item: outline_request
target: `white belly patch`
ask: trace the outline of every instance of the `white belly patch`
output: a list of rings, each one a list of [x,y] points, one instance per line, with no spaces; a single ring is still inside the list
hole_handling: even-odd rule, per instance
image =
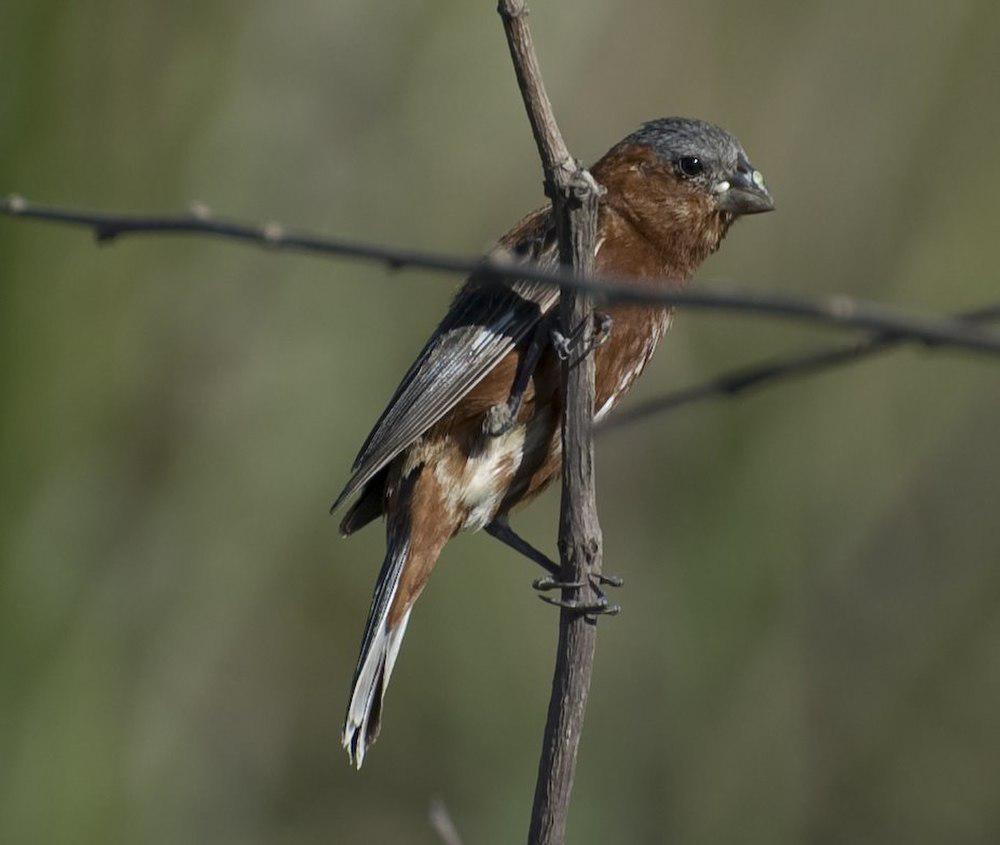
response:
[[[495,437],[483,434],[481,439],[482,449],[466,461],[458,478],[449,477],[441,465],[435,468],[436,476],[448,494],[448,503],[452,511],[467,512],[461,530],[477,530],[483,528],[493,519],[506,491],[510,473],[516,471],[522,460],[525,441],[526,430],[524,425],[514,428],[505,434]]]

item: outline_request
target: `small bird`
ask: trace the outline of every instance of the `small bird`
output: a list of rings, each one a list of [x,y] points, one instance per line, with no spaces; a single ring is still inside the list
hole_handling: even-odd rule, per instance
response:
[[[351,762],[359,768],[379,730],[384,696],[413,605],[425,586],[444,544],[460,531],[483,529],[558,576],[560,566],[515,533],[507,520],[511,510],[538,495],[559,474],[561,466],[559,358],[582,352],[555,331],[559,290],[551,285],[530,281],[500,282],[469,278],[395,392],[358,454],[350,480],[330,510],[359,493],[339,527],[345,537],[384,514],[388,549],[377,582],[354,677],[341,740]],[[736,217],[774,209],[761,173],[752,166],[741,144],[725,130],[699,120],[672,117],[652,120],[617,144],[590,169],[605,192],[599,200],[596,269],[599,274],[632,279],[653,289],[683,286],[706,257],[717,249]],[[671,320],[670,307],[617,303],[597,317],[593,343],[596,372],[595,422],[616,406],[645,368]],[[545,267],[555,267],[559,256],[551,206],[530,213],[500,240],[499,252]],[[600,590],[598,604],[579,608],[592,613],[610,609]]]

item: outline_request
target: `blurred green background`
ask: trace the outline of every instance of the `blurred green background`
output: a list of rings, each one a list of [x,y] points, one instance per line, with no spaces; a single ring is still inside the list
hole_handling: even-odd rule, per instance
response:
[[[533,568],[481,534],[453,541],[413,619],[387,700],[383,734],[360,775],[349,768],[337,741],[345,699],[384,541],[378,526],[344,542],[326,511],[367,431],[459,281],[183,238],[134,240],[99,249],[80,231],[0,219],[0,842],[435,843],[426,808],[443,797],[468,845],[524,840],[552,668],[557,616],[530,591]],[[702,404],[602,438],[598,450],[606,567],[626,578],[623,616],[603,625],[569,831],[572,843],[1000,842],[1000,392],[997,360],[904,349],[861,366],[760,393],[739,403]],[[74,2],[5,0],[0,6],[0,192],[97,209],[174,211],[200,199],[221,213],[403,245],[475,254],[541,199],[540,173],[493,2]],[[844,292],[934,313],[975,306],[1000,297],[994,254],[1000,217],[999,4],[984,2],[552,2],[535,1],[532,22],[550,92],[571,149],[589,162],[643,120],[672,113],[704,117],[735,131],[769,180],[779,212],[739,224],[700,277],[810,294]],[[831,332],[732,316],[683,313],[631,402],[765,356],[834,338]],[[557,497],[551,493],[521,516],[517,525],[540,545],[554,550]]]

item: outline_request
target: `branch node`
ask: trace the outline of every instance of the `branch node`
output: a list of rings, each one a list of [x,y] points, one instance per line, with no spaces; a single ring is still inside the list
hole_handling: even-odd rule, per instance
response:
[[[546,178],[544,185],[545,195],[554,202],[558,199],[562,199],[572,204],[576,209],[593,198],[599,198],[607,192],[593,177],[591,173],[578,161],[571,158],[560,160],[554,167],[551,178]]]
[[[498,12],[503,18],[511,20],[518,18],[527,16],[530,12],[525,1],[526,0],[500,0],[498,4]]]
[[[602,196],[606,193],[606,189],[595,180],[590,171],[584,168],[577,163],[577,167],[571,178],[570,187],[574,199],[581,203],[593,196],[598,198]]]

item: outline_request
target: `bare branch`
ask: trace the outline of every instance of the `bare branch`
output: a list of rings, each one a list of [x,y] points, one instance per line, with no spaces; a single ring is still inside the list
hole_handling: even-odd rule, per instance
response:
[[[639,422],[649,417],[700,401],[719,398],[737,398],[762,387],[807,376],[864,359],[894,348],[911,339],[897,334],[882,333],[852,343],[827,347],[754,365],[741,367],[694,386],[674,391],[647,401],[597,425],[597,433],[601,434]],[[954,315],[954,320],[976,324],[1000,319],[1000,303]]]
[[[657,290],[637,286],[634,280],[581,275],[565,267],[547,270],[528,264],[514,262],[500,254],[478,259],[418,250],[405,249],[291,231],[278,223],[248,224],[211,217],[203,207],[190,215],[162,216],[109,214],[37,205],[14,195],[0,200],[0,214],[88,228],[102,244],[127,235],[190,234],[226,238],[277,250],[336,256],[378,262],[392,269],[411,267],[499,280],[519,278],[550,283],[591,293],[601,302],[637,302],[762,315],[903,336],[930,346],[946,346],[1000,355],[1000,336],[955,321],[923,317],[878,304],[841,296],[810,298],[782,293],[703,285],[682,290],[670,287]]]
[[[567,184],[579,167],[572,158],[558,128],[548,95],[545,89],[527,20],[528,11],[524,0],[500,0],[498,11],[502,18],[516,76],[542,163],[546,179],[562,179]]]
[[[568,358],[562,365],[562,487],[559,539],[563,583],[580,586],[563,587],[556,661],[528,837],[529,845],[559,845],[563,843],[596,646],[596,621],[580,612],[580,607],[593,606],[601,594],[593,588],[602,566],[602,536],[596,509],[592,425],[595,397],[595,364],[589,351],[571,367]],[[526,16],[524,0],[500,0],[499,8],[518,82],[545,172],[546,192],[552,201],[562,264],[571,267],[577,277],[591,277],[594,269],[599,197],[602,191],[591,176],[570,155],[560,133],[543,84]],[[593,325],[592,299],[581,286],[566,284],[560,290],[561,331],[568,338],[576,336],[584,351],[589,349]]]

